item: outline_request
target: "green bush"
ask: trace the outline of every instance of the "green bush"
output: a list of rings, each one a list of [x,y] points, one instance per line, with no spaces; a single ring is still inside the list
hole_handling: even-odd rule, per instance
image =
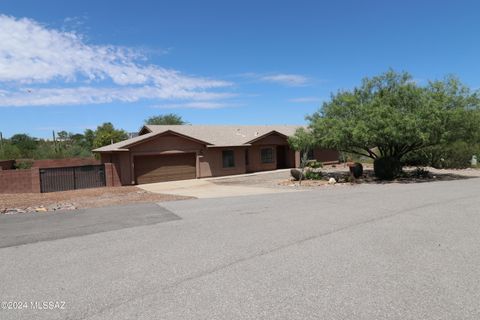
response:
[[[418,167],[425,166],[432,166],[432,157],[433,155],[427,150],[418,150],[420,151],[411,152],[404,156],[402,160],[402,164],[406,166]]]
[[[305,165],[305,167],[311,168],[313,169],[322,168],[323,166],[322,162],[315,160],[309,160]]]
[[[441,168],[466,168],[471,166],[471,161],[472,155],[478,154],[478,145],[473,145],[462,141],[458,141],[446,147],[441,150],[441,157],[438,163],[432,164],[436,167]]]
[[[17,160],[14,165],[16,169],[30,169],[32,167],[33,163],[33,161],[31,160]]]
[[[480,156],[480,145],[461,141],[457,141],[447,145],[442,145],[428,148],[424,150],[413,152],[406,155],[403,159],[403,164],[411,166],[431,166],[437,168],[466,168],[471,166],[471,159],[473,155]]]
[[[427,170],[423,168],[416,168],[411,174],[411,175],[413,178],[422,179],[427,179],[432,178],[432,174]]]
[[[374,161],[374,172],[376,177],[382,180],[392,180],[399,176],[402,171],[402,167],[401,163],[398,159],[390,157],[385,157],[383,158],[379,158]]]
[[[305,174],[305,178],[309,180],[321,180],[323,177],[322,173],[318,171],[307,171]]]

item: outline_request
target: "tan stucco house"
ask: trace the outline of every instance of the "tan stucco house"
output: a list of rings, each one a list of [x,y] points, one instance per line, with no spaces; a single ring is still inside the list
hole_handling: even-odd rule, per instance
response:
[[[289,147],[287,140],[300,126],[278,125],[267,126],[205,125],[146,125],[140,131],[138,136],[130,139],[93,150],[101,155],[101,163],[112,163],[117,171],[119,180],[122,185],[151,183],[156,182],[230,175],[284,168],[299,167],[300,155]],[[317,149],[311,154],[311,158],[324,162],[333,162],[338,161],[338,152],[333,150]]]

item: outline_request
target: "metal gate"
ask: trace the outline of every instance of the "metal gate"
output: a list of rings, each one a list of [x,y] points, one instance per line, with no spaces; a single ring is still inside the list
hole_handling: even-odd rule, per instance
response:
[[[50,192],[72,190],[79,189],[101,187],[106,186],[105,172],[104,165],[89,165],[87,166],[51,168],[40,169],[40,179],[41,193]]]

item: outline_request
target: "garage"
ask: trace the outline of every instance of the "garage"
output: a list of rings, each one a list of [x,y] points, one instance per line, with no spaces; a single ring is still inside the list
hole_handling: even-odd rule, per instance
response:
[[[159,182],[181,180],[192,179],[196,178],[196,153],[182,153],[180,154],[159,155],[139,156],[135,156],[134,159],[135,175],[137,184],[142,184]]]

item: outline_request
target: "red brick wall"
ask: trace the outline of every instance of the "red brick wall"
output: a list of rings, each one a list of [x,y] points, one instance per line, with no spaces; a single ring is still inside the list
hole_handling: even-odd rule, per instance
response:
[[[35,160],[32,167],[44,168],[67,167],[81,166],[88,165],[97,165],[101,164],[101,161],[93,158],[72,158],[68,159],[55,159],[39,160]]]
[[[105,167],[105,171],[106,185],[108,187],[122,186],[122,183],[120,178],[118,165],[111,163],[104,163]]]
[[[30,168],[32,169],[18,170],[0,170],[0,193],[40,193],[40,185],[39,168]]]

